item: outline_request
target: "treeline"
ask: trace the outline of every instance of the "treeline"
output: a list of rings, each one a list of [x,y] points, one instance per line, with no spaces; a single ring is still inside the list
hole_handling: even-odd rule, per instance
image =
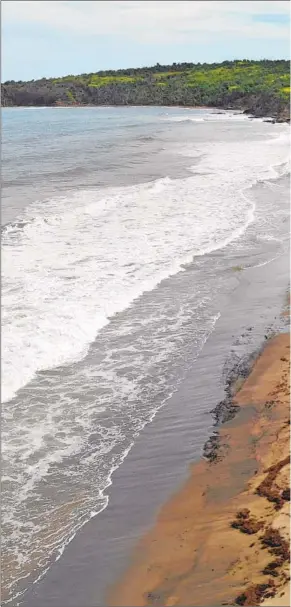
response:
[[[256,61],[242,60],[211,64],[175,63],[171,65],[156,65],[152,67],[119,70],[115,71],[111,70],[78,75],[70,75],[60,78],[54,78],[25,82],[6,81],[2,86],[2,106],[39,106],[80,105],[164,105],[232,107],[250,111],[256,115],[271,115],[277,118],[288,119],[290,100],[290,66],[288,61],[280,60],[273,61],[269,60]]]

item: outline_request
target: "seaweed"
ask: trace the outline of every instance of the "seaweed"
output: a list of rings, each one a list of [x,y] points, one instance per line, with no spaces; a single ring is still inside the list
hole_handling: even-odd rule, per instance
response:
[[[269,579],[267,583],[259,584],[254,584],[250,586],[241,594],[235,599],[235,605],[240,605],[253,606],[260,605],[262,599],[274,596],[275,592],[275,587],[273,579]]]
[[[283,563],[284,562],[282,558],[279,558],[275,560],[270,562],[268,565],[266,565],[262,572],[263,574],[267,575],[271,575],[274,577],[278,577],[279,574],[277,570]]]
[[[289,545],[287,541],[281,536],[279,531],[270,527],[265,531],[265,532],[261,539],[263,545],[268,547],[270,553],[274,554],[281,558],[282,563],[290,560],[290,554]]]
[[[288,496],[288,490],[284,490],[280,495],[280,490],[277,488],[273,488],[272,486],[278,474],[282,468],[290,463],[290,455],[285,458],[276,464],[275,464],[266,470],[267,474],[266,478],[262,482],[256,489],[256,494],[267,498],[271,502],[275,503],[275,507],[278,511],[283,505],[285,500],[288,499],[283,496],[284,495]],[[290,489],[289,491],[289,500],[290,498]]]
[[[263,527],[264,523],[256,520],[255,517],[250,516],[250,512],[249,509],[243,509],[237,513],[236,518],[231,524],[231,527],[235,528],[246,534],[251,535],[256,533]]]

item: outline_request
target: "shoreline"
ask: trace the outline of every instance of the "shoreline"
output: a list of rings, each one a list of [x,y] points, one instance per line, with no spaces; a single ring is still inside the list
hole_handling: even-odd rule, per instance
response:
[[[107,604],[112,606],[171,605],[260,605],[289,605],[289,516],[288,472],[290,468],[289,439],[289,397],[288,374],[290,354],[289,333],[281,333],[266,342],[249,372],[248,364],[227,379],[227,396],[213,411],[217,423],[222,424],[207,442],[204,449],[204,458],[191,467],[190,477],[181,489],[164,504],[153,527],[138,543],[133,553],[133,562],[123,576],[109,591]]]
[[[213,431],[213,417],[210,413],[225,396],[225,372],[236,367],[239,361],[249,361],[253,352],[258,352],[265,340],[276,333],[286,330],[286,318],[282,311],[286,298],[286,289],[289,279],[289,256],[285,254],[266,265],[248,267],[242,272],[233,274],[231,291],[218,297],[215,305],[221,312],[220,319],[197,359],[195,358],[177,391],[158,413],[153,424],[148,424],[133,446],[123,465],[115,471],[112,484],[108,490],[109,503],[106,509],[83,526],[57,562],[52,563],[46,574],[36,585],[32,578],[20,603],[24,607],[58,607],[62,605],[96,607],[105,605],[108,592],[127,571],[137,542],[153,527],[160,509],[189,478],[189,467],[200,461],[205,443]],[[188,291],[195,279],[194,267],[180,277],[171,279],[170,284],[173,293],[186,282]],[[219,254],[215,252],[213,263]]]
[[[265,115],[260,112],[252,112],[251,110],[245,109],[245,106],[241,107],[226,107],[206,106],[166,105],[140,105],[124,104],[120,105],[116,104],[98,104],[100,105],[92,104],[58,104],[49,106],[41,105],[31,105],[27,106],[23,105],[11,105],[3,106],[2,109],[57,109],[80,108],[80,109],[87,108],[136,108],[140,107],[145,108],[149,107],[160,108],[165,108],[169,109],[174,108],[180,109],[203,110],[217,110],[216,113],[231,112],[235,112],[246,115],[250,120],[259,119],[263,119],[263,121],[275,124],[290,124],[290,118],[289,113],[287,117],[273,114],[271,113]]]

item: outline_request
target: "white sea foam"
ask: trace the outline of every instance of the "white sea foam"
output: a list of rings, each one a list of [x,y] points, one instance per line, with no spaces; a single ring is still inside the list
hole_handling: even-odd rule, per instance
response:
[[[30,560],[37,554],[38,567],[41,572],[36,581],[48,571],[48,560],[52,557],[57,560],[83,524],[107,507],[108,497],[104,492],[111,484],[112,473],[116,470],[129,452],[137,435],[148,422],[152,421],[158,410],[173,393],[175,381],[162,395],[161,388],[167,385],[167,358],[180,356],[178,347],[181,331],[188,332],[184,322],[193,315],[193,306],[190,302],[191,313],[181,306],[176,318],[168,319],[166,313],[152,313],[149,324],[155,323],[156,328],[153,344],[149,333],[147,338],[142,334],[136,344],[124,349],[133,356],[125,358],[119,348],[108,351],[104,366],[84,367],[74,373],[74,389],[71,393],[73,397],[64,402],[57,385],[56,392],[50,387],[47,406],[43,406],[40,397],[34,409],[33,393],[21,402],[22,416],[21,441],[17,440],[19,429],[14,423],[7,442],[13,446],[9,454],[5,453],[12,468],[9,508],[6,501],[2,520],[3,536],[3,556],[7,558],[7,535],[14,540],[13,545],[8,544],[9,559],[14,559],[14,575],[6,574],[6,586],[14,594],[15,579],[25,578],[30,572]],[[196,311],[200,315],[201,332],[196,337],[199,351],[212,331],[220,315],[203,318],[204,303],[202,299]],[[102,399],[113,416],[110,424],[99,422],[95,391],[97,384],[99,390],[107,387],[107,395],[103,394]],[[63,506],[56,502],[53,493],[42,495],[40,480],[45,479],[53,486],[66,487]],[[133,382],[122,376],[123,360],[137,372],[137,381]],[[89,386],[94,389],[94,398],[83,400],[81,411],[79,398],[73,393],[83,389],[86,394]],[[152,386],[149,373],[154,364],[165,370]],[[145,339],[150,340],[153,351],[148,359],[141,347]],[[141,369],[147,379],[147,390],[142,398],[143,385],[139,385]],[[70,464],[66,458],[79,451],[78,458]],[[183,374],[187,372],[187,360],[183,350]],[[56,442],[61,432],[62,449],[56,449]],[[193,336],[187,335],[191,352],[193,345]],[[92,434],[98,433],[98,439],[88,443]],[[65,381],[61,389],[66,391],[71,383],[70,377],[67,386]],[[43,441],[34,440],[34,433],[43,437]],[[149,404],[146,394],[148,390],[152,397]],[[165,333],[163,321],[170,323]],[[115,354],[122,354],[118,363]],[[55,469],[63,458],[63,465]]]
[[[171,122],[192,122],[196,123],[219,122],[223,121],[226,122],[249,122],[254,119],[257,122],[262,122],[274,120],[272,118],[267,116],[255,118],[251,115],[243,113],[239,111],[236,112],[223,110],[210,112],[204,111],[202,116],[197,115],[196,109],[186,114],[185,109],[180,116],[172,116],[168,115],[161,118],[161,120]]]
[[[200,157],[199,164],[193,167],[193,177],[175,180],[166,178],[150,183],[115,189],[81,191],[31,205],[15,225],[6,228],[2,242],[2,401],[10,400],[19,389],[32,379],[37,371],[68,363],[84,357],[92,340],[113,315],[123,310],[145,291],[151,290],[163,279],[179,271],[183,263],[190,261],[196,255],[202,255],[224,246],[242,234],[253,218],[254,210],[253,204],[246,195],[246,189],[258,180],[275,178],[287,170],[288,143],[289,139],[284,131],[267,141],[203,144],[179,152]]]
[[[184,113],[179,116],[171,116],[163,117],[162,120],[173,122],[199,122],[197,123],[206,122],[231,121],[249,121],[249,116],[245,114],[241,113],[236,113],[223,111],[219,112],[204,112],[202,116],[198,116],[195,111],[188,113],[189,114]]]

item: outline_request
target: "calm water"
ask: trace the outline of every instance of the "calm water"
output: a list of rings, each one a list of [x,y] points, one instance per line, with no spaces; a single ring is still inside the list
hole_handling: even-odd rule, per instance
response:
[[[221,314],[214,297],[230,288],[230,273],[233,267],[266,264],[288,247],[288,128],[228,113],[172,108],[3,109],[2,280],[2,483],[2,560],[4,597],[12,597],[26,588],[26,576],[40,576],[51,560],[57,558],[78,529],[107,506],[107,491],[113,471],[122,463],[139,433],[179,386],[193,357],[197,357]],[[195,264],[195,289],[172,289],[170,278],[187,272]],[[211,252],[225,250],[229,255],[210,261]]]

